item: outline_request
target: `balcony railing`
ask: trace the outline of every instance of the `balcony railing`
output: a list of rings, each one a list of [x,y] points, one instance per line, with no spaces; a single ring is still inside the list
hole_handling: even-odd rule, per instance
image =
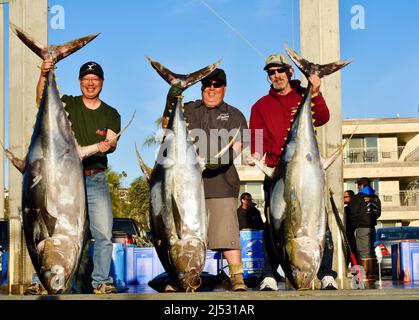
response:
[[[404,147],[398,147],[398,151],[380,151],[376,148],[363,149],[359,148],[355,148],[347,149],[344,154],[343,158],[344,160],[344,164],[367,163],[372,163],[393,161],[397,161],[399,158]]]
[[[419,190],[403,190],[405,191],[401,191],[397,194],[383,194],[379,196],[382,203],[382,206],[392,206],[415,207],[419,207]]]

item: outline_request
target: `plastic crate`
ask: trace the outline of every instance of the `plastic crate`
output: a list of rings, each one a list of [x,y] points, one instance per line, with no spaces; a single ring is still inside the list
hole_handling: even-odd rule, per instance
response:
[[[240,233],[240,237],[242,252],[242,259],[244,270],[243,275],[244,279],[258,278],[262,275],[264,267],[264,247],[263,230],[241,230]]]
[[[405,241],[396,244],[391,245],[392,258],[392,279],[396,281],[399,280],[407,282],[419,281],[419,242]]]
[[[161,263],[154,247],[129,247],[125,249],[125,281],[127,285],[142,285],[146,284],[155,277],[162,273],[166,272]],[[221,267],[220,254],[214,251],[207,250],[206,255],[206,262],[203,271],[215,275],[217,275]],[[224,258],[223,265],[225,266],[228,264]]]

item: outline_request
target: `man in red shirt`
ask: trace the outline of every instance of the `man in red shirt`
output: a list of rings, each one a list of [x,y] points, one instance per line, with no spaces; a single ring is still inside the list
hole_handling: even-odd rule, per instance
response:
[[[259,160],[266,154],[265,163],[268,167],[275,168],[278,164],[286,144],[289,131],[292,125],[293,118],[306,92],[306,88],[302,87],[300,80],[291,80],[294,74],[294,70],[289,61],[284,55],[278,54],[272,54],[266,60],[264,69],[267,73],[271,87],[268,94],[260,99],[252,106],[249,127],[251,131],[251,153],[253,157]],[[312,85],[312,107],[314,123],[315,126],[321,126],[327,123],[330,116],[328,108],[320,90],[321,81],[318,75],[313,74],[308,78]],[[260,290],[277,290],[277,285],[274,275],[279,262],[275,261],[275,255],[273,249],[269,244],[271,243],[268,228],[265,228],[265,241],[271,266],[265,265],[265,277],[260,286]],[[332,281],[331,286],[337,288],[334,281],[336,273],[330,269],[330,276],[328,272],[322,274],[322,288],[327,288]],[[264,185],[265,199],[265,216],[270,203],[271,178],[265,177]],[[254,165],[253,161],[249,160],[249,165]],[[278,273],[276,277],[278,280]]]

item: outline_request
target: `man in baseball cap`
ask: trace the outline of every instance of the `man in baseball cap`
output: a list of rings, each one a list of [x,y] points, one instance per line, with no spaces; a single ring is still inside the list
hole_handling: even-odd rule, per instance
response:
[[[80,67],[79,75],[79,79],[82,79],[85,75],[90,74],[94,74],[96,75],[103,80],[104,78],[104,73],[102,68],[98,63],[91,61],[84,64]]]
[[[264,69],[265,71],[269,69],[270,67],[275,66],[285,67],[286,66],[291,67],[291,64],[289,60],[283,55],[276,53],[274,53],[267,57],[267,58],[265,61],[265,65]]]

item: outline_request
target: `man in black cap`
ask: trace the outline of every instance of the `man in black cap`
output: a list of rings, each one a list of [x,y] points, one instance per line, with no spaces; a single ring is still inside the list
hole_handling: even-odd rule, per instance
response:
[[[115,136],[120,132],[120,116],[117,110],[100,100],[99,96],[102,90],[104,81],[104,71],[97,62],[87,62],[81,66],[79,73],[81,96],[75,96],[63,95],[61,99],[65,104],[65,108],[68,113],[76,139],[80,147],[80,155],[83,160],[90,231],[94,241],[92,284],[95,294],[117,293],[110,274],[113,246],[111,241],[112,233],[113,218],[110,199],[110,195],[105,173],[107,166],[107,154],[115,151],[117,143]],[[53,60],[45,59],[42,64],[40,77],[38,82],[36,102],[40,103],[48,72],[54,65]],[[41,286],[35,283],[28,288],[28,293],[35,294],[42,290]]]
[[[209,215],[208,230],[208,245],[211,250],[222,252],[228,262],[233,291],[247,291],[243,278],[243,264],[241,258],[241,251],[240,234],[236,211],[237,200],[240,189],[240,181],[233,160],[242,151],[242,144],[239,138],[228,151],[228,161],[220,161],[216,163],[208,163],[203,173],[204,187],[206,202],[206,207]],[[222,129],[227,132],[233,132],[237,129],[247,129],[246,119],[239,110],[224,102],[224,98],[226,91],[227,81],[225,72],[221,69],[215,69],[211,74],[201,80],[202,85],[201,90],[202,99],[184,104],[184,115],[189,129],[201,129],[202,134],[206,136],[207,149],[201,152],[206,152],[207,158],[211,158],[228,143],[220,130]],[[163,127],[167,127],[170,111],[176,102],[176,97],[182,94],[182,89],[172,86],[168,93],[165,111],[162,121]]]

